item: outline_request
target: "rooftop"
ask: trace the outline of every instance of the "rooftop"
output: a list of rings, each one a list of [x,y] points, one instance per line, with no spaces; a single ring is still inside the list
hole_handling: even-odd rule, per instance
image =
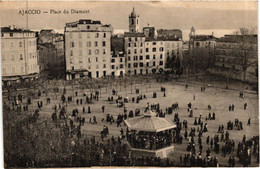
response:
[[[171,121],[166,118],[156,117],[154,112],[150,111],[141,116],[137,117],[128,119],[124,121],[130,130],[144,131],[151,132],[158,132],[174,128],[176,128],[176,125]]]
[[[43,33],[53,33],[54,32],[53,29],[44,29],[40,31],[41,35]]]
[[[66,26],[75,27],[79,24],[101,24],[101,21],[96,21],[88,19],[80,19],[79,21],[69,22],[71,23],[66,23]],[[108,25],[103,25],[106,26],[110,26]]]
[[[129,32],[125,32],[124,35],[126,37],[145,37],[144,33],[137,32],[133,33]]]
[[[212,35],[196,35],[191,37],[195,40],[203,41],[210,40],[217,40],[215,39],[217,38]]]
[[[24,32],[31,33],[36,33],[33,31],[27,30],[25,29],[17,28],[13,26],[8,26],[10,27],[1,27],[1,32],[4,33],[26,33]]]
[[[225,36],[218,39],[217,42],[224,42],[231,43],[235,43],[243,41],[246,41],[252,43],[257,43],[257,35],[255,34],[253,35],[225,35]]]
[[[136,15],[136,12],[134,7],[133,10],[130,15],[129,17],[136,17],[137,13]]]

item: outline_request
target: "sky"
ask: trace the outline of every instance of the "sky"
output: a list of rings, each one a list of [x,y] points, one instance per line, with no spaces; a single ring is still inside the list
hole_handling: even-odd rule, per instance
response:
[[[242,27],[245,27],[251,29],[257,29],[257,1],[233,1],[225,2],[221,1],[207,2],[179,2],[159,1],[149,2],[145,1],[141,2],[108,2],[85,2],[81,1],[75,2],[61,2],[57,1],[51,2],[39,2],[28,1],[28,10],[32,9],[41,10],[41,14],[28,15],[28,28],[34,30],[49,29],[53,29],[59,32],[62,32],[66,23],[76,21],[80,19],[88,19],[99,20],[104,24],[111,24],[115,31],[115,33],[127,31],[128,29],[128,17],[134,6],[137,13],[140,17],[141,27],[146,26],[148,23],[158,29],[179,29],[183,30],[184,38],[188,36],[189,31],[192,26],[197,30],[196,33],[209,33],[214,32],[215,35],[221,36],[225,34],[229,34]],[[0,2],[0,6],[1,26],[15,25],[18,27],[26,28],[26,15],[19,14],[19,10],[26,10],[26,2],[12,2]],[[83,14],[63,14],[64,9],[71,11],[71,9],[80,10],[89,10],[89,13]],[[61,14],[50,14],[50,10],[61,11]],[[45,14],[42,11],[48,11],[49,13]]]

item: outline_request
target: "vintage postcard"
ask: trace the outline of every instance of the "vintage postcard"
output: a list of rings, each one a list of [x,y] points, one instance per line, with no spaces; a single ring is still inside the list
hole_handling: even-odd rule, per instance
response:
[[[259,167],[258,70],[258,34],[257,1],[101,1],[1,1],[0,5],[1,27],[1,70],[2,88],[3,160],[5,168],[32,168],[119,167]]]

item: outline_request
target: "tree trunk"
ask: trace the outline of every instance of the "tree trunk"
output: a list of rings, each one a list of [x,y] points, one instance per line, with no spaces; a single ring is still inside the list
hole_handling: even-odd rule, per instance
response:
[[[243,80],[245,84],[246,82],[246,76],[247,70],[246,68],[243,72]]]

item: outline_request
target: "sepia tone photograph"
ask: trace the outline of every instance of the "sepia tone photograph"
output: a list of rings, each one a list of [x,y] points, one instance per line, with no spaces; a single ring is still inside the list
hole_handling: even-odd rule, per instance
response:
[[[257,1],[108,1],[0,1],[1,33],[2,115],[3,157],[3,168],[48,168],[109,167],[259,167],[259,118],[258,75],[258,34]]]

